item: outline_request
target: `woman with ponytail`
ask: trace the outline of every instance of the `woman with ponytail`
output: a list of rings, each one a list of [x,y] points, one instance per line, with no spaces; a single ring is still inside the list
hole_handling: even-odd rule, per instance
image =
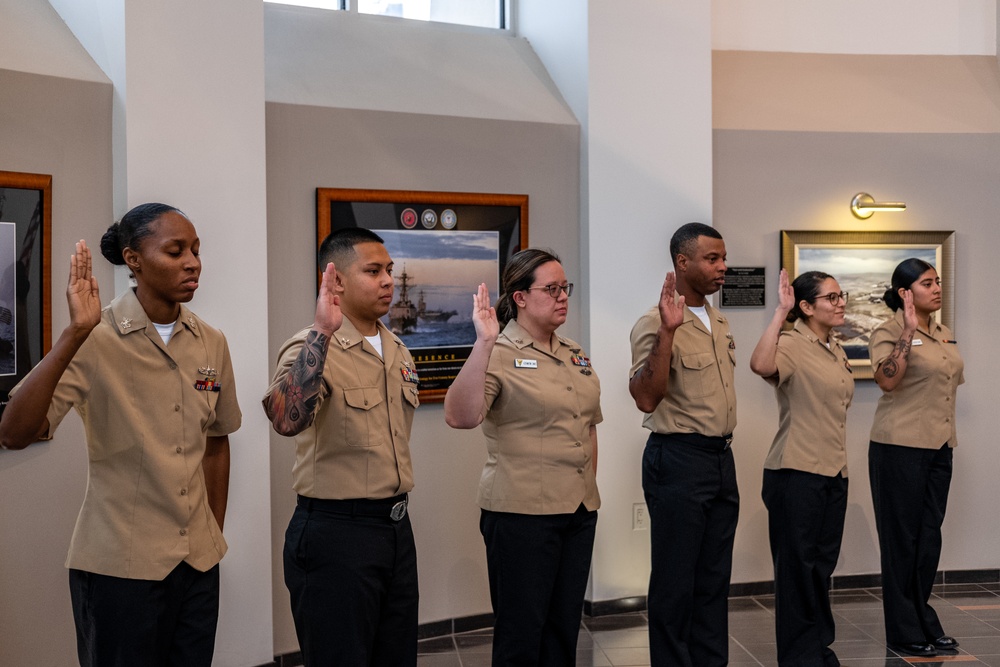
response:
[[[773,318],[751,355],[750,368],[774,387],[779,407],[779,426],[764,464],[762,496],[768,512],[770,545],[775,577],[775,617],[778,663],[781,667],[841,664],[831,647],[836,636],[829,595],[832,575],[839,556],[846,512],[848,487],[845,420],[854,390],[852,371],[845,352],[831,333],[833,328],[843,324],[847,295],[832,276],[815,270],[801,274],[790,285],[784,268],[779,275],[779,302]],[[786,321],[796,322],[790,331],[781,332]]]
[[[127,265],[136,282],[102,310],[89,247],[80,240],[71,259],[67,296],[71,322],[41,362],[14,388],[0,424],[0,447],[19,450],[34,442],[50,439],[69,410],[75,407],[84,424],[89,462],[87,491],[66,558],[81,666],[210,666],[213,657],[219,595],[219,562],[228,548],[221,532],[227,504],[229,472],[229,434],[239,428],[241,421],[226,338],[184,307],[200,284],[200,241],[190,220],[174,207],[153,203],[135,207],[103,235],[100,251],[114,265]]]
[[[881,556],[883,603],[887,645],[897,652],[921,657],[956,652],[959,642],[947,635],[929,601],[941,552],[943,523],[952,474],[952,449],[956,446],[955,405],[958,385],[964,382],[964,365],[952,332],[932,317],[941,308],[942,284],[934,267],[919,258],[910,258],[897,265],[883,299],[895,314],[874,331],[868,345],[875,379],[883,393],[876,409],[869,450],[869,474]]]
[[[577,343],[554,333],[565,321],[572,288],[556,255],[540,249],[527,249],[514,254],[504,270],[501,293],[495,309],[490,307],[489,292],[483,283],[474,296],[473,319],[478,337],[469,357],[445,397],[445,419],[452,428],[470,429],[482,424],[489,455],[479,484],[480,526],[486,547],[491,597],[494,612],[493,665],[575,665],[576,648],[600,502],[596,481],[597,446],[596,425],[602,420],[599,382],[588,358]]]

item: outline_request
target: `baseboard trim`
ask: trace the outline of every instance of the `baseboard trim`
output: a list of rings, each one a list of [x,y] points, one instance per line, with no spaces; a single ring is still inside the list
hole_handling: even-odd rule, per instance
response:
[[[489,613],[442,620],[418,625],[418,640],[490,628],[493,624],[493,615]],[[592,618],[614,614],[646,611],[646,596],[635,596],[610,600],[584,601],[584,614]],[[1000,583],[1000,569],[939,571],[936,578],[937,584],[967,584]],[[877,588],[881,586],[881,574],[833,576],[832,587],[833,591],[863,588]],[[773,594],[774,586],[773,581],[735,583],[730,586],[730,598]],[[274,662],[260,667],[296,667],[302,665],[301,652],[296,652],[275,656]]]

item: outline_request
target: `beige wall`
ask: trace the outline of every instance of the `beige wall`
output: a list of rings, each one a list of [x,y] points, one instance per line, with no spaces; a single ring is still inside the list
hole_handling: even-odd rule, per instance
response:
[[[552,248],[561,256],[571,282],[581,277],[578,198],[579,130],[575,124],[513,122],[384,112],[321,108],[270,103],[266,106],[269,294],[269,344],[272,361],[280,344],[294,332],[312,322],[315,294],[315,187],[338,187],[529,194],[530,244]],[[477,486],[486,451],[480,430],[456,431],[445,426],[441,404],[426,404],[416,412],[411,442],[416,487],[411,496],[411,513],[417,544],[421,596],[420,623],[482,613],[490,610],[484,552],[478,530]],[[297,648],[281,571],[283,534],[295,502],[289,479],[294,453],[291,441],[271,433],[272,552],[276,654]],[[565,333],[576,338],[581,328],[578,315],[572,309]]]
[[[770,579],[765,511],[760,500],[761,467],[777,423],[777,407],[771,391],[748,368],[749,354],[773,313],[779,258],[779,230],[952,230],[956,231],[955,331],[966,366],[966,384],[959,389],[958,422],[960,446],[955,455],[955,473],[946,522],[941,570],[996,568],[1000,540],[994,480],[997,468],[992,424],[987,416],[996,411],[995,379],[1000,371],[1000,362],[993,350],[998,317],[994,308],[996,285],[991,269],[1000,250],[996,220],[1000,205],[1000,134],[934,134],[734,131],[716,130],[714,146],[715,225],[725,237],[731,266],[766,266],[768,280],[766,309],[727,310],[738,345],[739,422],[735,447],[743,503],[734,560],[734,582]],[[849,504],[843,550],[836,575],[879,572],[877,544],[867,474],[868,434],[880,390],[870,381],[859,381],[848,418]],[[901,214],[883,213],[861,222],[849,212],[849,201],[857,191],[869,191],[884,199],[905,201],[909,208]]]
[[[0,663],[7,665],[67,664],[75,654],[75,640],[64,559],[85,489],[87,462],[82,425],[75,415],[68,416],[52,441],[0,456],[0,607]],[[51,174],[53,178],[52,231],[52,305],[54,338],[70,323],[65,298],[68,259],[75,241],[84,237],[94,248],[113,218],[111,191],[111,115],[112,89],[110,83],[93,83],[0,69],[0,170]],[[98,258],[93,266],[106,302],[113,293],[112,265]]]

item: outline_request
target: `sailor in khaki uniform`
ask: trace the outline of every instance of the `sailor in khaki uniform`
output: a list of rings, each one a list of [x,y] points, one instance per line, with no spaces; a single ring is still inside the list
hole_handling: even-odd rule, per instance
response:
[[[955,409],[957,387],[964,382],[964,366],[953,332],[933,319],[933,313],[941,308],[941,285],[936,269],[926,262],[912,257],[896,267],[884,299],[895,315],[877,328],[868,343],[876,381],[884,392],[877,405],[869,449],[869,474],[881,554],[883,600],[887,644],[901,654],[924,656],[955,652],[959,642],[947,635],[929,602],[942,548],[942,528],[952,473],[952,450],[957,444]]]
[[[485,542],[494,615],[493,665],[575,665],[582,606],[589,573],[600,498],[596,487],[597,424],[602,421],[599,381],[585,352],[574,341],[554,334],[565,319],[571,287],[557,258],[546,250],[526,249],[510,259],[504,273],[503,290],[496,311],[490,307],[487,287],[481,284],[476,295],[473,317],[478,335],[472,353],[445,398],[445,420],[455,428],[473,428],[482,423],[489,455],[479,483],[480,525]],[[500,321],[507,321],[499,335]]]
[[[210,665],[213,657],[219,593],[219,563],[228,548],[221,532],[228,498],[229,437],[242,423],[226,337],[181,305],[192,298],[200,277],[199,241],[192,224],[179,210],[159,203],[137,206],[107,231],[101,249],[112,264],[127,264],[137,281],[136,289],[127,289],[102,312],[89,250],[81,240],[72,261],[69,294],[71,323],[46,357],[14,390],[0,425],[0,440],[5,448],[19,448],[34,440],[49,440],[70,409],[74,407],[85,424],[88,454],[88,486],[67,557],[80,663],[85,666]]]
[[[831,333],[833,327],[843,325],[847,296],[833,277],[815,270],[801,275],[790,285],[784,268],[779,275],[779,302],[772,320],[751,356],[751,369],[774,387],[779,407],[779,426],[764,464],[762,496],[768,511],[770,544],[775,576],[777,657],[779,666],[840,665],[831,647],[835,638],[835,626],[828,593],[840,551],[847,505],[846,414],[854,393],[852,370],[845,352]],[[793,330],[780,332],[787,319],[795,322]]]
[[[689,223],[677,229],[669,245],[675,271],[667,274],[658,305],[641,317],[631,332],[632,359],[630,390],[638,408],[645,414],[642,425],[651,430],[643,456],[643,487],[651,522],[651,573],[647,600],[651,662],[655,666],[715,667],[728,663],[728,594],[739,499],[734,459],[730,447],[736,422],[736,399],[734,386],[735,344],[726,319],[705,300],[724,283],[726,247],[717,230],[699,223]]]
[[[418,594],[415,545],[407,507],[407,494],[414,487],[408,440],[415,409],[418,405],[417,375],[408,349],[378,319],[387,313],[393,296],[392,261],[379,236],[360,227],[333,232],[320,247],[320,262],[325,268],[313,326],[294,335],[279,350],[276,373],[262,403],[277,433],[294,437],[297,455],[292,474],[298,502],[285,536],[284,571],[305,666],[396,667],[416,664]]]

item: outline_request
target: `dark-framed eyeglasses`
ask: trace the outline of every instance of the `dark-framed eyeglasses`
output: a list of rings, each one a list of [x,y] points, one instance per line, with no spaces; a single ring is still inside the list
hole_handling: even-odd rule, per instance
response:
[[[559,298],[560,292],[565,292],[568,297],[572,295],[574,285],[572,282],[564,285],[554,284],[526,288],[524,291],[539,290],[545,291],[551,298],[555,299]]]
[[[817,296],[812,300],[817,301],[821,299],[825,299],[829,301],[832,305],[836,305],[841,298],[845,303],[848,301],[849,293],[847,292],[840,292],[838,293],[829,293]]]

